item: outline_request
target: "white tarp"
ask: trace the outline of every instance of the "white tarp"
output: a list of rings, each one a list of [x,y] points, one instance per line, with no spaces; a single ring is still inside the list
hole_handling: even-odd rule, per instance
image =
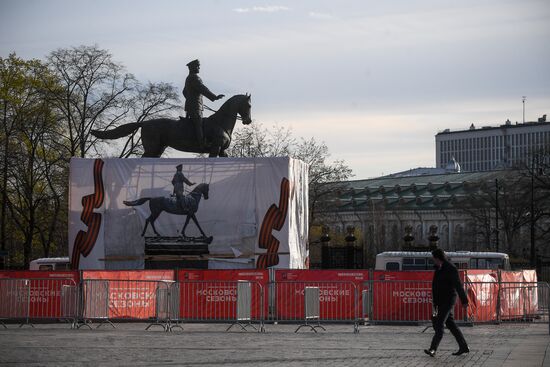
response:
[[[278,254],[278,259],[271,257],[267,264],[279,268],[303,268],[307,257],[306,244],[308,234],[307,165],[301,161],[286,157],[276,158],[206,158],[184,159],[177,158],[105,159],[100,160],[75,158],[71,160],[69,204],[69,251],[78,262],[80,269],[144,269],[144,254],[145,240],[141,235],[146,219],[150,214],[149,202],[134,207],[126,206],[123,202],[148,197],[170,197],[175,189],[172,182],[177,166],[181,164],[183,174],[193,185],[184,185],[186,195],[201,183],[209,183],[209,200],[201,199],[196,215],[198,221],[207,236],[214,237],[209,249],[211,257],[225,258],[229,265],[233,257],[236,269],[246,258],[256,267],[266,263],[257,259],[268,251],[259,241],[260,229],[268,212],[283,216],[284,223],[280,229],[268,230],[280,243],[269,250]],[[175,237],[180,235],[186,216],[162,212],[155,222],[155,227],[161,236]],[[283,214],[279,209],[284,179],[288,180],[288,200]],[[186,236],[201,236],[197,226],[191,221],[186,230]],[[149,224],[145,236],[154,236],[153,230]],[[92,224],[92,215],[100,225]]]

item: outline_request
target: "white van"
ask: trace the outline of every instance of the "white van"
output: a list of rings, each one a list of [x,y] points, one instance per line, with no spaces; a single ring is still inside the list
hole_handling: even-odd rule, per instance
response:
[[[41,258],[31,261],[29,266],[29,270],[70,270],[70,262],[69,257],[59,257],[55,258]]]
[[[377,270],[389,270],[393,271],[408,270],[433,270],[433,262],[431,252],[393,251],[390,251],[377,254],[375,268]],[[509,256],[504,253],[490,252],[450,251],[445,253],[448,258],[459,269],[501,269],[510,270]]]

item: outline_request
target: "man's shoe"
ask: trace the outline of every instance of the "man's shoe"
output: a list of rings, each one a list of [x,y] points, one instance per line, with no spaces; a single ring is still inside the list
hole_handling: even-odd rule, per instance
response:
[[[426,349],[423,351],[431,357],[434,357],[436,352],[435,350],[429,349],[430,350]]]
[[[456,352],[451,354],[457,356],[467,353],[469,353],[469,347],[465,346],[467,347],[462,348],[458,348],[460,349]]]

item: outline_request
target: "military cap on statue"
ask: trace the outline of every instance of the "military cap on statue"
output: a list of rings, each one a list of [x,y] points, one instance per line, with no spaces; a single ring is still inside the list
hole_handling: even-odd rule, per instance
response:
[[[194,59],[196,60],[191,61],[186,65],[189,67],[198,66],[200,63],[198,59]]]
[[[182,164],[180,164],[176,166],[177,171],[178,170],[182,169]]]

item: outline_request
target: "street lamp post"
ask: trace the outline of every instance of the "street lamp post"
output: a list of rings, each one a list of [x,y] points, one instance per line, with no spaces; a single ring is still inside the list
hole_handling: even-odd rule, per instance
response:
[[[321,268],[324,269],[329,269],[330,267],[330,262],[329,243],[331,239],[329,235],[329,230],[328,226],[322,226],[322,235],[320,239],[321,245]]]
[[[525,102],[527,97],[526,96],[522,96],[523,112],[523,123],[525,123]]]
[[[496,248],[496,252],[499,252],[499,186],[498,179],[495,179],[495,185],[496,189],[495,198],[496,202],[495,203],[496,210],[495,211],[495,222]]]
[[[534,153],[532,158],[531,177],[531,190],[530,223],[530,266],[535,268],[536,264],[536,259],[535,238],[535,233],[534,198],[534,186],[535,164],[535,158]]]

